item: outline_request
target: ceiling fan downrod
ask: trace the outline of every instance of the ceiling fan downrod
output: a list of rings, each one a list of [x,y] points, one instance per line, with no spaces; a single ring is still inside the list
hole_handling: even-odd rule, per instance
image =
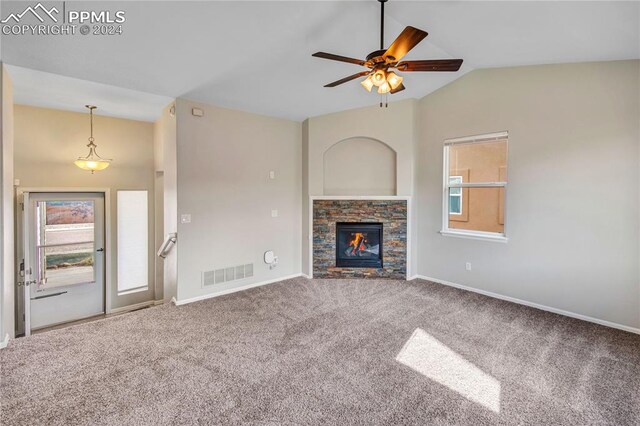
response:
[[[384,50],[384,4],[389,0],[377,0],[380,2],[381,6],[381,21],[380,40],[380,50]]]

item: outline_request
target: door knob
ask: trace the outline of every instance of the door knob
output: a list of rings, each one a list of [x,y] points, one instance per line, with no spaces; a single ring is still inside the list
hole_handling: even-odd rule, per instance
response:
[[[102,248],[98,249],[97,248],[96,252],[102,252],[105,250]]]

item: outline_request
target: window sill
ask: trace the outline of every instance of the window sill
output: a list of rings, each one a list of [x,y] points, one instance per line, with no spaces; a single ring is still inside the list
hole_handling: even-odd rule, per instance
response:
[[[144,287],[140,287],[132,289],[125,290],[117,293],[118,296],[122,296],[126,295],[140,292],[147,291],[149,287],[147,286],[142,286]]]
[[[474,232],[457,231],[449,230],[441,230],[440,234],[447,237],[453,237],[486,241],[504,243],[508,243],[508,238],[503,235],[490,233]]]

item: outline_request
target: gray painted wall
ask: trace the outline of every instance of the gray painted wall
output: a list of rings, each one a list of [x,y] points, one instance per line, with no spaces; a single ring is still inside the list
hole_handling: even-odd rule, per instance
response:
[[[177,99],[177,154],[178,216],[191,213],[192,223],[179,223],[178,282],[177,294],[179,301],[263,281],[301,273],[301,261],[302,123],[279,119]],[[254,277],[204,288],[200,285],[202,272],[220,268],[231,267],[254,262]],[[272,249],[279,258],[279,266],[271,271],[263,261],[263,252]],[[191,115],[193,106],[204,110],[204,118]],[[269,179],[269,171],[275,171],[275,179]],[[278,217],[272,217],[271,210],[278,210]]]
[[[156,220],[156,252],[168,234],[177,232],[177,149],[176,145],[177,131],[177,120],[174,107],[175,102],[173,102],[164,108],[160,117],[154,124],[154,162],[156,202],[157,209]],[[177,276],[177,255],[179,248],[179,242],[167,255],[165,259],[155,258],[156,275],[161,282],[162,288],[162,297],[166,303],[176,296]],[[157,298],[159,299],[160,291]]]
[[[377,140],[370,138],[357,137],[340,141],[329,148],[324,154],[323,165],[324,187],[324,195],[396,195],[396,152],[385,144]]]
[[[2,205],[0,212],[2,226],[0,232],[0,308],[0,343],[4,342],[7,335],[14,338],[15,332],[15,315],[14,302],[15,296],[14,261],[14,178],[13,155],[14,146],[13,87],[10,77],[4,66],[0,63],[0,72],[2,105],[0,111],[0,132],[2,139],[0,152],[1,186],[0,190]]]
[[[640,327],[639,248],[639,173],[640,61],[626,61],[476,70],[421,100],[418,111],[416,197],[418,208],[418,273],[424,275],[632,327]],[[444,139],[509,130],[508,176],[509,181],[506,198],[506,230],[509,241],[505,244],[441,236],[443,143]],[[465,262],[472,262],[472,271],[465,271]]]

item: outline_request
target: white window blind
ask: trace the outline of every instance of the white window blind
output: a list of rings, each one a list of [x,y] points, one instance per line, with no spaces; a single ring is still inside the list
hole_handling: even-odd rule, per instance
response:
[[[119,294],[136,291],[148,289],[148,191],[135,191],[118,191],[117,196],[117,286]]]

